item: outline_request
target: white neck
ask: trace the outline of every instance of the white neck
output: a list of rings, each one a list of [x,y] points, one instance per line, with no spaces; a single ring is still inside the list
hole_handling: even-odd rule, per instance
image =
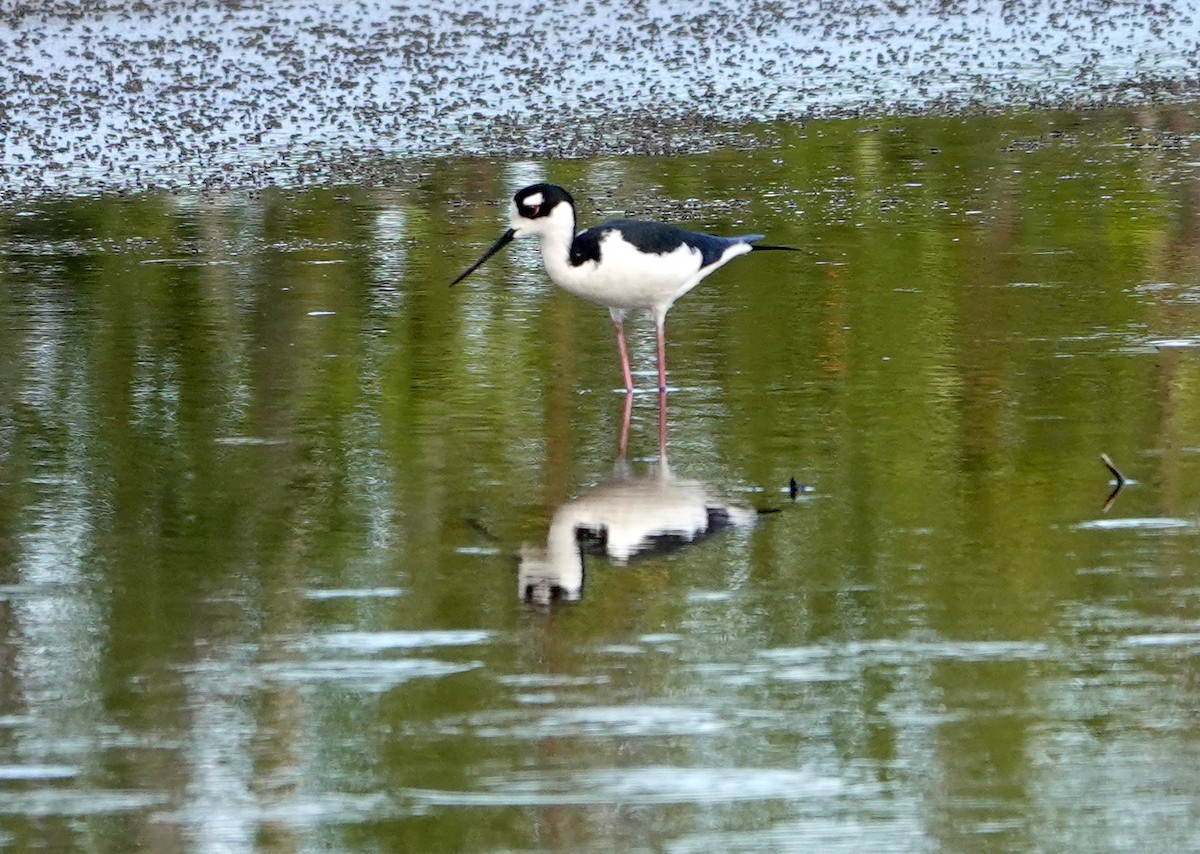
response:
[[[539,236],[541,253],[547,272],[552,280],[560,284],[569,276],[571,269],[569,259],[570,248],[574,236],[576,224],[575,213],[571,205],[561,202],[546,217],[533,220],[523,219],[519,221],[519,236],[534,235]]]

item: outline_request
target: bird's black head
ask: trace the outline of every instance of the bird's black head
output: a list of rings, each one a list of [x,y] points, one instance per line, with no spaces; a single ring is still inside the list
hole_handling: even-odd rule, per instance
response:
[[[548,216],[560,204],[565,203],[574,209],[574,201],[571,195],[564,189],[556,185],[545,183],[539,183],[524,188],[514,195],[514,203],[517,216],[524,219],[535,219]]]
[[[558,186],[546,183],[538,183],[518,191],[514,196],[510,211],[510,226],[483,255],[450,285],[456,284],[464,279],[515,238],[553,234],[565,235],[568,244],[575,224],[574,200],[567,191]]]

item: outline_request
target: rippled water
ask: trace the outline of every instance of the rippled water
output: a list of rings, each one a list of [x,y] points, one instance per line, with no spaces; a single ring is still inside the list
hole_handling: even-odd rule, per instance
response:
[[[1197,850],[1200,611],[1200,191],[1195,111],[1177,110],[771,125],[756,152],[550,163],[445,163],[411,188],[46,199],[0,210],[0,834],[9,849],[855,851]],[[624,212],[736,233],[752,229],[807,250],[739,258],[678,304],[669,319],[669,472],[658,460],[653,330],[630,328],[636,373],[627,462],[616,461],[624,397],[606,313],[548,287],[532,247],[517,245],[453,291],[446,286],[504,225],[497,199],[542,176],[575,189],[585,222]],[[1098,455],[1109,454],[1129,481],[1104,511],[1113,484]]]

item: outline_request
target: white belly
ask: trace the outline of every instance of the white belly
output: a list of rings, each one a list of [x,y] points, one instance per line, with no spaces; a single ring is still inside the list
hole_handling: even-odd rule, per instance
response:
[[[671,252],[662,254],[641,252],[614,232],[610,232],[601,240],[601,261],[584,261],[580,266],[571,266],[564,252],[547,251],[551,248],[543,245],[543,259],[550,278],[562,288],[582,298],[607,307],[624,310],[647,309],[663,311],[711,272],[732,258],[751,250],[748,244],[731,246],[718,261],[702,268],[702,253],[684,243]]]

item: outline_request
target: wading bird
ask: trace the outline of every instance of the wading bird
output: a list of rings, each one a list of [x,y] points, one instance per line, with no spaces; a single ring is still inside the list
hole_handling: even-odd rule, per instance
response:
[[[654,317],[657,335],[658,387],[661,398],[666,393],[665,341],[664,323],[666,314],[675,301],[696,286],[705,277],[735,257],[757,250],[780,250],[797,251],[794,247],[755,245],[764,235],[721,237],[685,230],[671,225],[633,220],[614,220],[576,233],[576,213],[573,197],[560,186],[540,182],[516,192],[510,207],[510,228],[451,285],[460,282],[516,237],[539,236],[541,253],[547,273],[557,285],[578,296],[608,308],[615,327],[626,393],[634,391],[623,329],[624,318],[630,310],[645,309]]]

